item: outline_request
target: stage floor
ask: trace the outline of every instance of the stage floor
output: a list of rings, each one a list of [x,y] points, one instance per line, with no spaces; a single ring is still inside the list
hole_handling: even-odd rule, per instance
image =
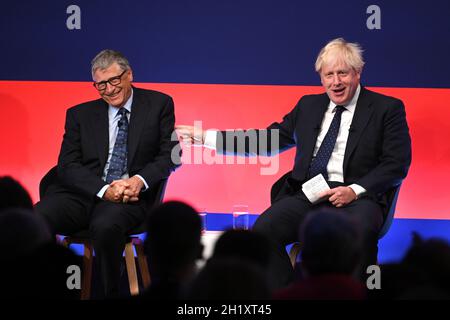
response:
[[[394,219],[391,227],[388,233],[379,241],[379,253],[378,258],[380,263],[395,262],[402,258],[411,243],[412,237],[412,233],[416,232],[425,238],[436,237],[443,238],[450,242],[450,220],[416,219]],[[224,213],[207,213],[207,231],[222,231],[232,227],[232,214]],[[74,245],[70,247],[78,254],[82,254],[82,249],[81,245]],[[250,216],[250,225],[252,225],[258,216],[252,213]],[[144,239],[145,235],[140,236]]]

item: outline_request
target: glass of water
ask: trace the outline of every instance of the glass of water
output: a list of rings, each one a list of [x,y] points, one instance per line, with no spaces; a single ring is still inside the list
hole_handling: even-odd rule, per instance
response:
[[[234,204],[232,213],[233,215],[233,229],[237,229],[248,230],[249,228],[249,218],[248,205],[235,205]]]
[[[203,234],[206,230],[207,232],[207,213],[206,208],[199,208],[198,213],[201,219],[201,224],[202,228],[201,229]]]

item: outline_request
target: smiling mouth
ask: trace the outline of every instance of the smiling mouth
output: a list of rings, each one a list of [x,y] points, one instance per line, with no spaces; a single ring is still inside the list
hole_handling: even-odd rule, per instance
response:
[[[341,88],[331,90],[333,91],[333,92],[338,94],[343,92],[345,89],[345,87]]]
[[[107,96],[110,98],[116,98],[120,92],[120,91],[117,92],[113,94]]]

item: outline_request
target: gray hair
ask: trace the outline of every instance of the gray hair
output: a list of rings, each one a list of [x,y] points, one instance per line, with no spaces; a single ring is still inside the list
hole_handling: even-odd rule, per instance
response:
[[[331,41],[324,47],[323,47],[318,55],[315,65],[316,72],[320,73],[324,63],[331,63],[338,59],[342,59],[349,67],[353,68],[356,72],[361,72],[364,65],[362,54],[363,51],[361,47],[358,43],[350,43],[342,38],[338,38]]]
[[[130,65],[126,57],[121,53],[117,51],[109,49],[105,49],[98,53],[91,62],[91,72],[93,77],[97,69],[103,70],[108,68],[110,66],[115,62],[119,65],[122,70],[123,71],[131,69]]]

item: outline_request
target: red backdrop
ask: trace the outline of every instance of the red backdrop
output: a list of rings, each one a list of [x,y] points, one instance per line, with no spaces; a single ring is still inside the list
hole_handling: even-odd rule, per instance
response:
[[[22,182],[31,193],[34,200],[38,201],[38,182],[47,170],[56,163],[63,132],[65,110],[69,107],[85,101],[97,98],[97,93],[88,82],[54,82],[0,81],[0,94],[2,121],[0,128],[0,175],[10,175]],[[370,88],[375,91],[400,98],[405,102],[413,145],[413,160],[409,175],[403,185],[397,207],[396,218],[450,219],[450,207],[447,203],[450,177],[450,143],[446,142],[450,134],[450,109],[447,104],[450,99],[450,89],[390,88]],[[166,92],[174,98],[177,124],[192,124],[197,120],[203,120],[203,128],[216,128],[220,129],[235,128],[264,127],[272,122],[281,120],[282,116],[291,110],[302,95],[322,92],[322,87],[290,86],[171,84],[158,84],[142,83],[135,86]],[[171,176],[165,199],[179,199],[212,212],[230,212],[234,204],[247,204],[251,213],[259,213],[269,206],[270,187],[280,176],[291,169],[294,154],[291,150],[279,156],[279,169],[277,175],[261,176],[260,169],[269,165],[249,164],[249,159],[245,160],[246,164],[237,164],[235,159],[231,159],[235,164],[227,165],[185,164]],[[204,152],[200,148],[192,152]]]

